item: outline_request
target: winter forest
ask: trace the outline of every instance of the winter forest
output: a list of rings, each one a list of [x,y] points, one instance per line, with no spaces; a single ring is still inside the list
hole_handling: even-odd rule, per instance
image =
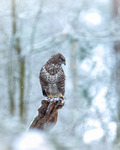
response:
[[[105,150],[120,150],[120,0],[114,0],[52,0],[0,0],[0,123],[0,150]],[[65,96],[66,98],[64,107],[59,110],[57,123],[51,130],[41,131],[36,130],[28,132],[31,123],[38,112],[41,102],[44,98],[42,94],[39,78],[40,69],[52,55],[57,53],[60,53],[64,55],[66,59],[66,66],[62,66],[66,76]]]

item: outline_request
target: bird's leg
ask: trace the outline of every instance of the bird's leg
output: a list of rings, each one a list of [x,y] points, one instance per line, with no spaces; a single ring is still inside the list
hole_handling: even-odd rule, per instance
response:
[[[53,97],[51,93],[49,96],[48,94],[48,98],[52,99]]]
[[[48,100],[51,101],[53,97],[52,94],[48,94],[47,97]]]
[[[67,98],[63,96],[61,92],[60,94],[60,98],[65,99]]]

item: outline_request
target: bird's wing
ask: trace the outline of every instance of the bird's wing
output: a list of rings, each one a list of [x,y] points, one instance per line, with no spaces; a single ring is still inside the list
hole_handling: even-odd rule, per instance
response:
[[[63,70],[61,70],[62,72],[59,78],[57,83],[57,87],[60,93],[62,93],[63,96],[65,92],[65,75]]]
[[[40,72],[40,73],[39,77],[42,90],[43,95],[46,96],[47,96],[48,87],[48,83],[45,77],[43,70],[43,67]]]

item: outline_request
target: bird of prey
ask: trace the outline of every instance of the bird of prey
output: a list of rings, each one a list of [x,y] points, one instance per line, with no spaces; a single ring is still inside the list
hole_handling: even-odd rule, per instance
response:
[[[42,68],[41,68],[39,77],[42,90],[43,95],[51,99],[54,98],[60,98],[65,99],[64,95],[65,91],[65,76],[64,72],[62,68],[62,64],[66,65],[66,62],[65,58],[62,54],[58,53],[59,54],[52,55],[51,57]]]

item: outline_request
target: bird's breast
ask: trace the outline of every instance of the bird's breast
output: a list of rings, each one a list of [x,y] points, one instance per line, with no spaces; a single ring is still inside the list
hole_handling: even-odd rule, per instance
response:
[[[57,82],[58,82],[59,76],[60,78],[61,71],[57,72],[56,74],[52,75],[46,71],[48,70],[45,69],[45,67],[43,67],[42,73],[44,77],[44,78],[46,81],[47,82],[53,84]]]

